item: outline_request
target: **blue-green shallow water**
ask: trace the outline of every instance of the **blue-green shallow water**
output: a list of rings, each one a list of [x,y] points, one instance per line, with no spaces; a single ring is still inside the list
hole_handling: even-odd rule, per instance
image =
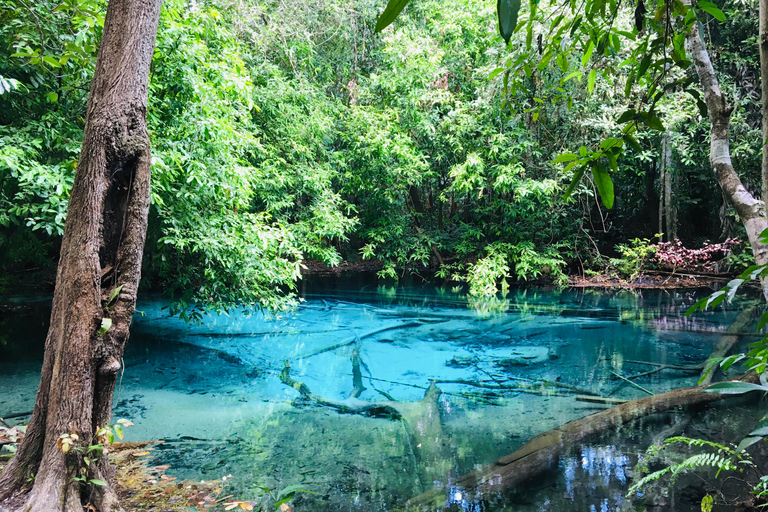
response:
[[[612,398],[629,399],[645,396],[644,391],[618,380],[612,372],[629,376],[655,368],[644,363],[689,365],[702,364],[738,311],[727,309],[683,319],[683,312],[705,292],[675,291],[513,290],[506,298],[484,303],[469,302],[459,291],[427,285],[394,288],[345,282],[329,282],[303,290],[301,305],[294,311],[273,316],[258,313],[209,316],[199,325],[190,325],[168,316],[163,300],[141,300],[116,398],[115,417],[130,418],[136,425],[125,431],[127,440],[164,439],[153,451],[151,464],[171,464],[170,475],[194,480],[225,480],[231,492],[242,498],[256,498],[264,487],[277,490],[297,483],[313,493],[297,500],[295,510],[391,510],[434,485],[450,487],[451,480],[516,450],[535,435],[604,407],[575,400],[582,392],[540,383],[549,380]],[[627,427],[561,458],[558,468],[512,494],[496,497],[491,505],[465,502],[460,489],[451,489],[453,507],[470,510],[633,510],[630,500],[623,498],[633,466],[652,435],[676,419],[672,414]],[[291,376],[325,398],[342,401],[353,392],[353,352],[357,344],[364,386],[362,400],[417,402],[431,380],[475,381],[491,385],[532,385],[530,392],[489,390],[456,383],[440,383],[439,418],[430,419],[442,427],[439,443],[445,460],[427,470],[417,462],[430,439],[427,424],[416,426],[417,439],[400,421],[339,413],[329,408],[293,402],[299,394],[278,379],[286,360],[291,362]],[[0,339],[0,416],[32,409],[47,314],[44,304],[31,316],[4,319]],[[653,394],[696,383],[696,373],[668,369],[635,380]],[[347,342],[336,349],[314,353]]]

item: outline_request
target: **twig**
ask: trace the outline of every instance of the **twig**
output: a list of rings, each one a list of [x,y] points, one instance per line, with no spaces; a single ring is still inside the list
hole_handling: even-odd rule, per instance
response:
[[[654,395],[654,393],[627,378],[618,373],[612,371],[611,373],[617,377],[646,393],[652,396]]]
[[[386,327],[360,335],[356,335],[348,339],[330,346],[305,354],[293,357],[292,359],[300,359],[307,358],[350,345],[360,340],[362,340],[390,330],[400,329],[412,327],[417,327],[423,324],[422,322],[414,321]]]

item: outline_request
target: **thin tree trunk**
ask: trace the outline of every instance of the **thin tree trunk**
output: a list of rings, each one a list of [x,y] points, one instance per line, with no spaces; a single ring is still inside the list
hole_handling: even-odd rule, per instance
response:
[[[759,0],[759,46],[761,78],[762,124],[762,195],[764,204],[768,204],[768,0]]]
[[[671,161],[672,151],[669,134],[665,132],[663,136],[663,149],[662,156],[664,171],[664,188],[665,200],[664,204],[665,208],[666,228],[667,241],[673,242],[676,238],[676,216],[672,198],[673,196],[673,177],[671,171]]]
[[[58,269],[41,378],[35,407],[26,435],[17,453],[0,476],[0,511],[82,511],[86,501],[103,512],[120,508],[111,487],[80,483],[75,478],[110,481],[111,472],[105,456],[86,467],[81,450],[73,449],[98,444],[95,432],[110,423],[114,387],[135,306],[149,208],[150,146],[146,122],[148,75],[156,37],[161,0],[111,0],[108,8],[89,100],[81,155],[71,194]],[[64,433],[78,436],[73,448],[65,453],[56,442]],[[99,334],[101,326],[107,327],[110,318],[111,325],[105,334]]]
[[[768,226],[768,221],[764,215],[762,202],[757,200],[743,185],[732,164],[729,146],[729,126],[732,107],[728,106],[721,90],[706,48],[700,34],[698,24],[694,24],[687,34],[687,44],[697,72],[706,101],[711,127],[710,161],[718,181],[728,201],[733,205],[745,228],[757,263],[762,264],[768,263],[768,246],[760,241],[759,236]],[[764,295],[768,300],[768,280],[763,279],[762,284]]]
[[[659,162],[660,169],[659,186],[659,197],[658,220],[658,233],[661,233],[660,241],[665,240],[664,216],[665,206],[665,187],[664,187],[666,176],[665,162],[663,157],[664,149],[663,138],[662,140],[662,149],[661,151],[662,157]],[[669,240],[668,235],[666,239]]]

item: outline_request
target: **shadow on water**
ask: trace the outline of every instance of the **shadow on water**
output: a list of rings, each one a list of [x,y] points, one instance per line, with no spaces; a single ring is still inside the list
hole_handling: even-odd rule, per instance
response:
[[[153,452],[152,464],[171,464],[174,477],[202,480],[225,480],[231,492],[242,498],[256,498],[263,486],[275,490],[294,484],[312,492],[295,500],[295,510],[395,510],[410,498],[438,486],[450,490],[446,506],[456,510],[583,511],[635,510],[638,497],[624,497],[635,466],[654,437],[684,423],[688,431],[702,435],[720,430],[735,436],[754,427],[760,412],[754,406],[733,403],[706,409],[689,421],[681,411],[650,417],[612,431],[563,455],[550,471],[508,493],[469,503],[451,481],[516,450],[539,433],[607,407],[577,400],[579,394],[626,400],[696,384],[698,369],[738,311],[730,308],[683,319],[684,310],[709,290],[690,291],[564,290],[519,289],[489,301],[469,301],[462,290],[425,283],[387,287],[372,280],[327,280],[302,284],[301,304],[297,310],[272,316],[257,312],[206,317],[201,324],[190,325],[169,317],[161,300],[141,300],[115,401],[115,416],[130,418],[136,425],[127,431],[129,440],[165,439]],[[19,314],[0,316],[0,415],[32,409],[49,310],[40,304]],[[342,413],[327,404],[349,403],[351,394],[366,402],[399,402],[403,420]],[[695,510],[697,490],[641,498],[653,509]],[[305,384],[318,400],[303,398],[279,378],[288,360],[292,378]],[[422,400],[431,380],[444,392],[432,402]]]

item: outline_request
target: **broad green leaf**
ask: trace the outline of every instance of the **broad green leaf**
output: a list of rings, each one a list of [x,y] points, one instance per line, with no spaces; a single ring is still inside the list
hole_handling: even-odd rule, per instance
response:
[[[492,80],[494,78],[506,69],[502,67],[498,67],[491,72],[488,77],[488,80]]]
[[[762,436],[748,436],[741,441],[737,447],[736,452],[738,453],[744,450],[750,446],[764,439]]]
[[[622,124],[630,121],[635,119],[637,112],[633,109],[629,109],[624,112],[621,115],[617,120],[617,123]]]
[[[566,200],[571,196],[580,182],[586,170],[586,166],[581,166],[574,174],[574,176],[570,184],[563,195],[563,199]]]
[[[586,67],[589,62],[590,59],[595,47],[594,43],[591,39],[582,57],[582,67]]]
[[[97,479],[90,479],[89,482],[90,483],[94,485],[101,486],[107,486],[107,484],[105,481]]]
[[[590,95],[594,90],[596,78],[596,69],[592,69],[589,73],[588,78],[588,82],[587,86],[588,92]]]
[[[577,155],[573,153],[563,153],[565,154],[558,155],[554,160],[554,162],[559,163],[567,162],[575,160],[579,157]]]
[[[49,65],[54,68],[61,68],[61,65],[59,61],[53,57],[47,55],[42,57],[43,61]]]
[[[730,356],[726,358],[721,361],[720,365],[723,371],[727,371],[733,364],[747,357],[743,354],[736,354]]]
[[[702,99],[698,99],[696,102],[698,108],[701,116],[706,119],[708,116],[708,108],[706,104]]]
[[[721,22],[726,21],[726,17],[724,13],[713,3],[705,0],[701,0],[697,3],[697,7],[713,16],[716,19]]]
[[[764,426],[757,429],[749,433],[749,436],[764,436],[768,435],[768,426]]]
[[[499,29],[500,34],[507,44],[508,44],[517,25],[518,17],[521,1],[519,0],[497,0],[497,13]]]
[[[705,391],[707,392],[719,394],[741,394],[753,391],[768,391],[768,388],[760,385],[744,382],[739,382],[727,381],[714,384],[706,388]]]
[[[733,279],[726,285],[727,291],[727,302],[731,302],[741,284],[745,282],[743,279]]]
[[[375,32],[379,33],[393,22],[402,11],[407,4],[409,0],[389,0],[384,10],[378,19],[375,28]]]
[[[640,80],[647,70],[650,65],[652,56],[649,52],[649,54],[645,55],[641,61],[637,71],[636,80]]]
[[[643,123],[650,128],[654,130],[665,132],[665,128],[660,118],[651,114],[647,114],[649,115],[643,117]]]
[[[639,153],[643,150],[639,143],[635,137],[629,134],[628,133],[625,137],[627,141],[632,147],[635,152]]]
[[[609,174],[601,162],[597,162],[592,168],[593,177],[602,201],[606,208],[611,209],[614,203],[614,190],[613,183]]]

